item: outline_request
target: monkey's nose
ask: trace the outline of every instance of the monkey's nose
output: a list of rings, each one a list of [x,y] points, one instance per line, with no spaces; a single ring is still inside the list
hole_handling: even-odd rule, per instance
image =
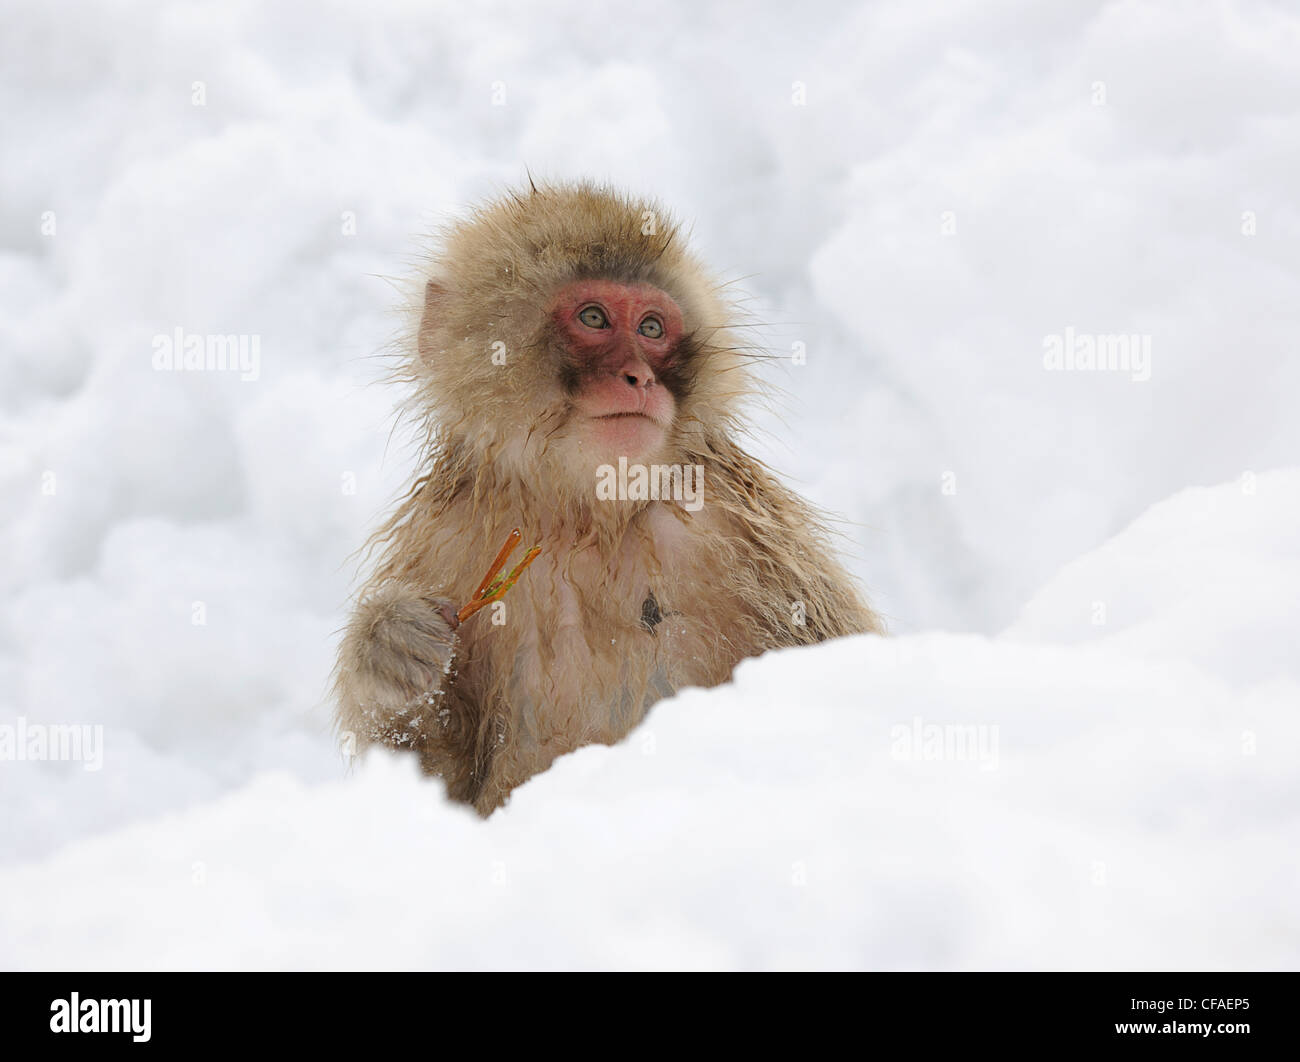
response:
[[[645,362],[632,362],[624,366],[619,373],[625,382],[635,388],[643,388],[652,385],[655,381],[653,372]]]

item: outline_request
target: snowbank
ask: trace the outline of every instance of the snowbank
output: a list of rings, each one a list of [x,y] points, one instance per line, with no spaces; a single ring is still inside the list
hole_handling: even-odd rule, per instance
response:
[[[1126,532],[1068,568],[1039,595],[1004,638],[943,634],[851,639],[743,663],[731,685],[664,701],[621,746],[584,748],[518,789],[508,807],[484,824],[417,777],[409,758],[373,756],[352,780],[308,784],[280,770],[196,808],[74,844],[47,861],[0,872],[0,955],[19,968],[342,968],[1293,968],[1298,958],[1293,905],[1299,890],[1296,751],[1300,738],[1300,660],[1294,652],[1294,590],[1300,575],[1300,469],[1261,476],[1245,494],[1238,483],[1185,493],[1154,508]],[[1200,646],[1249,644],[1261,668],[1226,667]],[[1127,620],[1093,626],[1092,600],[1108,595]],[[1272,579],[1241,581],[1243,558],[1266,558]],[[1199,640],[1182,643],[1194,608]],[[1154,544],[1164,543],[1164,567],[1150,565]]]

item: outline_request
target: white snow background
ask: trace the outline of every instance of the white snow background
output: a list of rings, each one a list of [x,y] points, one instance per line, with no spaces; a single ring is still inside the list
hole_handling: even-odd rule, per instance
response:
[[[1300,954],[1300,622],[1300,209],[1300,13],[1276,3],[661,3],[640,12],[575,3],[6,3],[0,64],[0,723],[102,725],[103,765],[0,760],[0,968],[1295,968]],[[328,733],[327,675],[356,570],[350,557],[412,469],[379,353],[395,329],[392,277],[406,276],[439,219],[524,180],[526,166],[538,177],[593,177],[656,196],[691,223],[698,252],[748,293],[770,352],[807,354],[768,373],[785,397],[760,417],[755,449],[808,497],[844,517],[845,553],[895,632],[746,661],[731,685],[662,702],[626,743],[567,756],[485,824],[419,779],[411,760],[377,755],[349,775]],[[260,336],[258,377],[153,370],[153,337],[175,330]],[[1065,332],[1150,336],[1150,374],[1046,371],[1044,339]]]

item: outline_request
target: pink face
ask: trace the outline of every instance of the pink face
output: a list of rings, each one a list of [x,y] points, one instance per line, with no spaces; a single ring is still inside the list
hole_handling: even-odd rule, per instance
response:
[[[684,334],[682,315],[677,303],[663,291],[649,284],[624,284],[609,280],[594,279],[574,282],[558,291],[552,304],[552,319],[568,358],[563,377],[579,416],[587,420],[589,437],[600,450],[632,458],[648,453],[661,443],[673,420],[676,403],[670,386],[680,377],[679,346]]]

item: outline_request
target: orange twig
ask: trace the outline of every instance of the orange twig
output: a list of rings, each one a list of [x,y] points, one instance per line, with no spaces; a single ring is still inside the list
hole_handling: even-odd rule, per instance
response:
[[[516,528],[510,532],[505,542],[499,551],[487,573],[470,600],[476,600],[483,596],[484,592],[493,581],[507,560],[511,552],[516,548],[522,537],[520,530]]]
[[[508,536],[470,602],[463,606],[457,614],[458,622],[463,622],[488,604],[500,599],[518,580],[521,574],[541,552],[539,545],[531,547],[520,562],[505,577],[497,578],[509,556],[518,545],[522,537],[520,530],[516,527]]]

